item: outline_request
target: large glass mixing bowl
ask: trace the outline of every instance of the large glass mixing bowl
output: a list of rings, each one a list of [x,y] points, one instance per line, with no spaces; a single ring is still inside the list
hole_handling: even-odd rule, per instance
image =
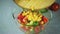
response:
[[[17,16],[18,18],[18,14],[19,14],[23,11],[20,11],[16,10],[16,11],[12,13],[13,19],[15,20],[16,24],[19,29],[27,34],[31,34],[35,34],[35,32],[29,31],[25,32],[21,27],[20,29],[21,25],[18,21]],[[42,15],[48,18],[48,23],[46,25],[51,21],[52,17],[52,11],[48,10],[48,12],[42,13]],[[38,34],[42,31],[41,29],[40,32]],[[29,33],[27,33],[27,32],[28,32]]]

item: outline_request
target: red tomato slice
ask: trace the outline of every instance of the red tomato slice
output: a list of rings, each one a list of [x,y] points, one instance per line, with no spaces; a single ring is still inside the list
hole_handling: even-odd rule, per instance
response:
[[[42,19],[44,22],[45,23],[49,22],[48,21],[48,18],[47,18],[43,16]]]
[[[24,16],[23,17],[21,13],[20,15],[18,15],[17,19],[21,21],[21,23],[25,24],[24,20],[23,22]]]
[[[28,31],[30,29],[28,27],[24,26],[20,27],[25,31]]]
[[[21,14],[19,15],[18,15],[17,19],[23,19],[25,17]]]
[[[40,31],[40,27],[38,26],[36,26],[34,30],[35,30],[36,34],[37,33]]]

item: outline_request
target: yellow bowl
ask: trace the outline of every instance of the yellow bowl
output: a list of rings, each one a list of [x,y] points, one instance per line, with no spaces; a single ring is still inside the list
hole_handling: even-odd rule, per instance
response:
[[[46,8],[52,5],[55,1],[56,0],[14,0],[15,3],[20,6],[24,8],[31,9],[32,10],[39,9]]]

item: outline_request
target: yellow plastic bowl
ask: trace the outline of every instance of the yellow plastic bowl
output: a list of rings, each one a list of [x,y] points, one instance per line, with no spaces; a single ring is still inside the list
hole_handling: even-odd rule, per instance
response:
[[[56,0],[14,0],[15,3],[20,6],[24,8],[31,9],[32,10],[39,9],[46,8],[52,5],[55,1]]]

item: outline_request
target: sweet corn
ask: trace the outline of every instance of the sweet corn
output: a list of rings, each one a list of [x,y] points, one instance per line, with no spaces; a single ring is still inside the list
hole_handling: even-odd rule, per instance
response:
[[[30,12],[29,15],[32,15],[32,12]]]
[[[31,9],[34,10],[34,6],[31,6]]]
[[[24,17],[26,13],[25,14],[25,10],[22,14]]]
[[[30,25],[30,23],[25,24],[28,25]]]
[[[34,14],[33,17],[36,17],[38,15]]]
[[[37,15],[34,19],[33,17],[33,21],[37,21],[38,19]]]
[[[41,17],[42,17],[42,15],[38,16]]]
[[[32,17],[30,16],[28,16],[28,20],[32,20]]]
[[[28,14],[31,12],[29,11],[25,12]]]
[[[43,19],[40,17],[38,17],[37,21],[41,21]]]
[[[32,22],[31,20],[30,25],[33,25],[33,21]]]
[[[42,17],[42,14],[38,14],[38,17]]]
[[[21,14],[24,16],[28,14],[30,12],[25,12],[25,11]]]
[[[32,31],[33,31],[33,27],[29,30]]]

